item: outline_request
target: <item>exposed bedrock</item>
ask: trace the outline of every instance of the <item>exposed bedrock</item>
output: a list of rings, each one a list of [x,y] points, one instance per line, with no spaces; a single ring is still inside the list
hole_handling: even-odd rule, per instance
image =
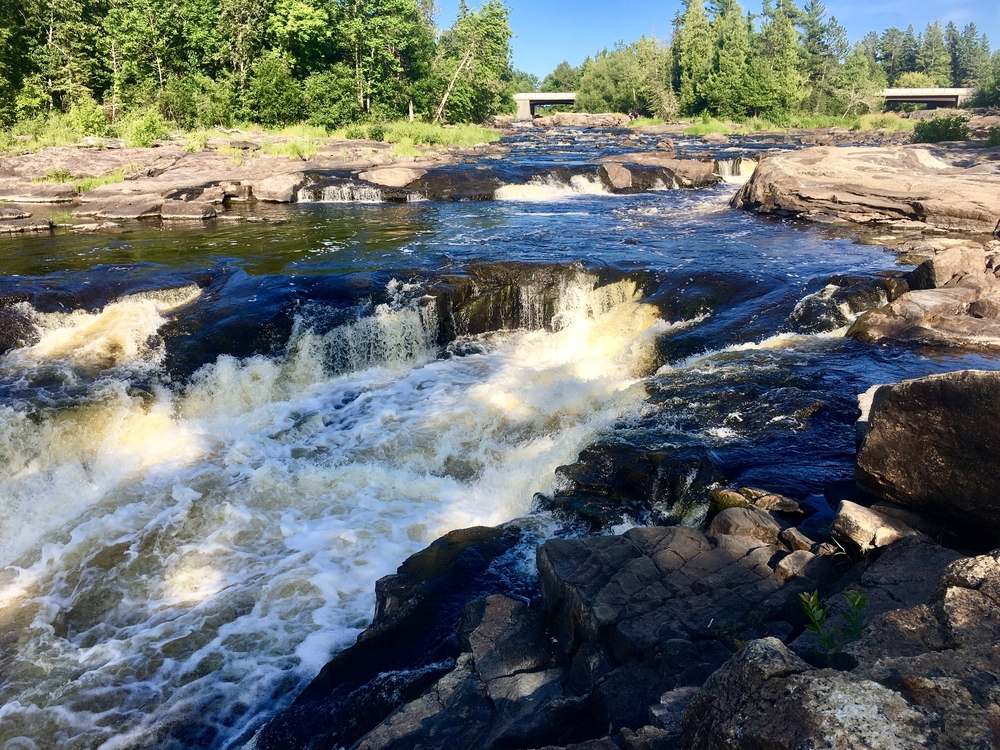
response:
[[[997,230],[1000,216],[1000,151],[959,144],[881,147],[815,147],[773,155],[762,160],[752,177],[733,199],[734,207],[783,216],[794,216],[819,222],[888,225],[962,231],[990,234]]]

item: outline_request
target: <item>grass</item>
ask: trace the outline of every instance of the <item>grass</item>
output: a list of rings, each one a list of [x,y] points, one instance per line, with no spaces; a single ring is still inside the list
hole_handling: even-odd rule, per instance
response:
[[[699,122],[692,125],[684,130],[684,135],[703,135],[715,133],[730,135],[733,131],[729,125],[718,120],[712,119],[707,122]]]
[[[633,120],[629,123],[628,127],[633,128],[653,126],[664,125],[665,121],[659,118],[640,118]]]
[[[268,142],[266,141],[261,143],[261,150],[266,153],[273,156],[285,156],[291,159],[295,159],[308,160],[318,152],[318,146],[312,139],[294,138],[290,140],[282,142]]]
[[[499,141],[501,136],[496,131],[469,124],[446,127],[440,125],[418,122],[398,121],[385,124],[382,140],[389,143],[398,143],[408,140],[413,144],[432,146],[452,146],[467,147]]]
[[[56,211],[50,215],[50,219],[54,225],[69,224],[74,224],[76,218],[73,212],[69,211]]]
[[[311,139],[326,138],[328,135],[326,128],[306,123],[299,124],[285,127],[279,130],[267,130],[267,134],[283,137],[305,139]]]
[[[85,178],[74,181],[74,189],[77,194],[81,194],[94,188],[109,184],[119,183],[126,179],[124,168],[111,173],[91,178]]]
[[[243,166],[245,162],[243,151],[240,149],[228,146],[221,146],[216,149],[217,153],[227,156],[230,156],[233,163],[237,166]]]
[[[405,138],[393,144],[393,153],[397,156],[421,156],[424,152],[417,148],[415,146],[411,140]]]

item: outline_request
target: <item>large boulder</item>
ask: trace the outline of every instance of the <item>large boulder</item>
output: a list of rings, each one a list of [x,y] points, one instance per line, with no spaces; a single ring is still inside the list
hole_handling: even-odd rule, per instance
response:
[[[879,225],[892,224],[915,228],[930,227],[990,234],[1000,221],[1000,162],[978,160],[967,149],[957,145],[930,146],[921,144],[901,147],[817,147],[775,154],[761,161],[754,174],[733,200],[734,207],[825,222],[848,222]]]
[[[1000,533],[1000,453],[997,449],[997,427],[1000,423],[1000,372],[968,370],[915,379],[881,387],[874,393],[867,421],[867,428],[857,456],[856,480],[863,489],[886,500],[952,521],[973,536],[997,537]]]

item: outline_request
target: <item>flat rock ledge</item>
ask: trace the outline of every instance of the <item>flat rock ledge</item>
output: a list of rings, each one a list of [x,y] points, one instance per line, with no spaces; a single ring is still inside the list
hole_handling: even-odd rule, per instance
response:
[[[1000,230],[1000,149],[988,149],[960,144],[941,144],[880,147],[816,147],[769,156],[761,161],[754,174],[734,198],[732,206],[767,214],[795,217],[825,223],[849,223],[928,230],[957,231],[990,234]]]

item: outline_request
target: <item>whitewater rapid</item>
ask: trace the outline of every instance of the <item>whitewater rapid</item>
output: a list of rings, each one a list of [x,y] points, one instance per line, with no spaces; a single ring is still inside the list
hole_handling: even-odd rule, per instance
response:
[[[351,643],[373,616],[375,581],[437,537],[455,528],[496,524],[528,513],[533,494],[551,489],[555,467],[572,461],[591,436],[643,403],[642,377],[654,369],[654,340],[671,329],[629,280],[598,287],[595,278],[582,272],[562,285],[554,323],[459,340],[441,357],[434,300],[394,281],[388,290],[392,301],[349,323],[319,334],[307,315],[299,317],[284,355],[241,359],[221,355],[180,386],[163,379],[163,327],[200,292],[192,286],[123,298],[97,311],[44,316],[34,313],[35,339],[0,359],[0,380],[27,396],[0,408],[0,620],[6,633],[0,665],[0,748],[140,748],[171,740],[176,746],[227,747],[241,741],[312,678],[333,653]],[[55,381],[82,394],[70,404],[47,408],[28,399],[32,384]],[[542,317],[529,287],[521,290],[529,323]]]

